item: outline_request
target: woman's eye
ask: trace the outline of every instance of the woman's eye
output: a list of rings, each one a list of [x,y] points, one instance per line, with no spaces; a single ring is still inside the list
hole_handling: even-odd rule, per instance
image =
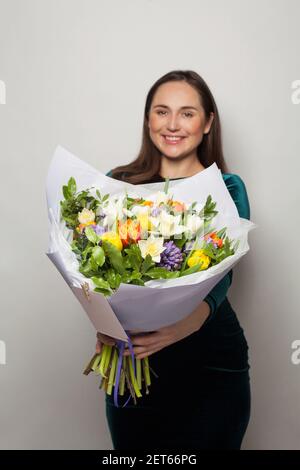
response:
[[[185,112],[187,113],[182,113],[185,115],[189,117],[193,117],[193,114],[189,112]],[[159,115],[161,115],[162,112],[163,114],[167,112],[165,111],[163,111],[161,110],[156,113]]]

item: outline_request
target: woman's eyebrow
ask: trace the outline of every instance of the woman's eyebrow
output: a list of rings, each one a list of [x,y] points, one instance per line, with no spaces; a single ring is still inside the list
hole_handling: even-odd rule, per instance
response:
[[[193,109],[197,111],[198,109],[192,106],[183,106],[179,109]],[[157,104],[159,105],[155,105],[153,108],[153,109],[158,107],[162,107],[165,108],[170,109],[167,105],[161,104]]]

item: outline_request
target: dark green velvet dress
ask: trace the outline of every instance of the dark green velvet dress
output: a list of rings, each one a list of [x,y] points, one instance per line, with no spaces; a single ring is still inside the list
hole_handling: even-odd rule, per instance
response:
[[[232,282],[233,274],[232,269],[209,293],[204,300],[210,305],[210,314],[200,329],[187,337],[149,356],[149,363],[159,377],[150,376],[152,381],[149,394],[137,399],[137,406],[131,401],[123,408],[124,398],[119,408],[114,405],[113,395],[106,395],[106,415],[114,449],[170,450],[239,449],[249,422],[251,397],[248,355],[248,346],[243,330],[227,297],[227,292]],[[237,207],[240,217],[250,219],[250,209],[245,184],[237,174],[223,173],[223,179]],[[158,176],[143,183],[164,181],[162,177]]]

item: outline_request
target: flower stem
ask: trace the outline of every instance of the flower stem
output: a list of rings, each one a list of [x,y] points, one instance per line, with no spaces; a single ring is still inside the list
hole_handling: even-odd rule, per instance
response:
[[[132,359],[129,355],[128,357],[129,367],[131,381],[135,392],[137,396],[137,397],[141,397],[142,395],[139,389],[134,372],[132,361]]]
[[[125,372],[125,376],[127,385],[131,395],[133,399],[135,404],[137,403],[134,391],[132,384],[130,380],[129,373],[129,362],[127,361],[128,357],[125,357],[125,365],[126,363]]]
[[[93,367],[97,360],[98,361],[100,359],[100,355],[99,353],[95,353],[92,358],[89,362],[85,369],[83,373],[84,375],[88,375],[94,369]]]
[[[107,371],[107,369],[109,365],[110,361],[114,346],[111,346],[107,345],[107,353],[106,358],[103,369],[105,374]]]
[[[141,372],[141,359],[136,358],[136,363],[137,377],[137,381],[138,387],[141,391],[142,387]]]
[[[105,373],[104,372],[104,365],[106,360],[107,352],[107,347],[104,343],[102,348],[101,355],[101,359],[99,364],[96,370],[94,371],[98,374],[100,374],[105,377],[106,377]]]
[[[112,364],[109,376],[107,390],[107,394],[111,395],[112,391],[113,383],[114,385],[116,367],[117,363],[118,355],[117,350],[115,347],[112,362]]]
[[[145,381],[146,386],[149,387],[147,386],[151,385],[151,380],[149,370],[149,362],[148,357],[145,357],[143,360],[143,366]]]

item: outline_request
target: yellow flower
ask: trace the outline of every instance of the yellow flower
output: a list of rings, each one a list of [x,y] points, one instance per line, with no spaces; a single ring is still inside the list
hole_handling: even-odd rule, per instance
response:
[[[147,231],[152,229],[152,224],[149,218],[149,214],[147,213],[141,213],[137,214],[137,219],[140,223],[140,224],[142,231]]]
[[[78,219],[81,224],[85,224],[87,225],[92,223],[95,219],[95,214],[93,211],[86,208],[84,208],[78,215]]]
[[[155,263],[156,262],[160,262],[160,254],[166,249],[163,245],[164,241],[164,237],[155,237],[151,236],[144,240],[140,240],[138,241],[139,249],[140,247],[142,257],[145,258],[149,254]]]
[[[105,232],[101,235],[101,239],[104,240],[105,240],[111,243],[120,251],[123,249],[123,245],[121,239],[117,233],[115,232],[109,231],[111,232]]]
[[[202,264],[199,269],[199,271],[207,269],[210,263],[210,257],[204,254],[202,249],[197,249],[199,250],[195,250],[191,256],[187,261],[188,266],[191,267],[199,263],[203,263]]]

